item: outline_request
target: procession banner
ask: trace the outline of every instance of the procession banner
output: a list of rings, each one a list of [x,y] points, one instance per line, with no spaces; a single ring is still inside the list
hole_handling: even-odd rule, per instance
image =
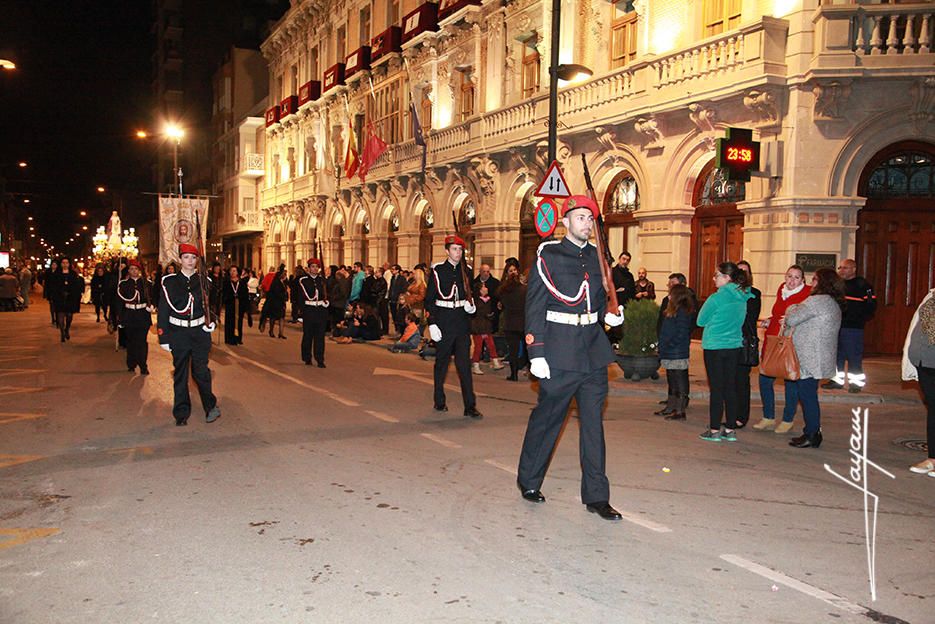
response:
[[[205,198],[170,196],[159,196],[159,219],[160,243],[159,262],[163,265],[173,261],[179,262],[178,248],[181,243],[196,245],[203,253],[206,246],[206,228],[202,226],[201,240],[196,240],[195,213],[197,211],[200,222],[203,226],[207,223],[209,200]]]

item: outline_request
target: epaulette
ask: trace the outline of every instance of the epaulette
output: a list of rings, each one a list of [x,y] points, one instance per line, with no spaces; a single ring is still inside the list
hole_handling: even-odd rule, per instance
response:
[[[537,256],[541,255],[542,251],[550,245],[560,244],[561,240],[545,240],[538,246],[537,251]]]

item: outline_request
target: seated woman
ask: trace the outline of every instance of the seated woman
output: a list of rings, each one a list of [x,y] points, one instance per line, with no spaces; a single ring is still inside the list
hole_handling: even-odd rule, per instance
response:
[[[335,331],[338,343],[347,343],[356,340],[363,340],[368,341],[379,340],[381,336],[381,329],[380,322],[370,305],[357,303],[354,307],[351,318],[339,324]]]
[[[406,325],[401,335],[399,340],[389,347],[390,352],[405,353],[418,349],[422,336],[419,330],[419,320],[417,316],[411,312],[406,315]]]

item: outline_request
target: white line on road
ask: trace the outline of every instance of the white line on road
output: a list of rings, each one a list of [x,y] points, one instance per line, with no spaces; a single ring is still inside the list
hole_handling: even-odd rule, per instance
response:
[[[492,459],[486,459],[484,462],[494,467],[516,476],[517,472],[515,467],[509,466]]]
[[[251,363],[255,366],[270,373],[319,393],[337,402],[349,407],[359,407],[360,403],[348,400],[333,392],[324,388],[310,384],[295,377],[286,374],[271,367],[246,357],[238,355],[227,349],[223,351],[235,359]]]
[[[461,445],[454,442],[433,434],[429,433],[421,433],[420,435],[425,438],[443,446],[449,448],[461,448]]]
[[[404,370],[375,367],[373,371],[373,375],[378,376],[394,375],[399,376],[428,385],[434,385],[434,379],[425,377],[416,372]],[[444,389],[461,394],[460,386],[452,384],[445,384]],[[490,398],[497,399],[498,397],[484,393],[475,391],[475,396],[483,398]]]
[[[672,529],[666,526],[644,518],[636,514],[629,512],[618,510],[624,520],[658,533],[671,533]]]
[[[390,423],[397,423],[401,422],[396,418],[381,412],[369,410],[364,410],[369,414],[382,421]]]
[[[721,554],[721,559],[768,579],[827,603],[832,606],[847,612],[859,615],[868,615],[868,609],[846,599],[813,586],[738,556],[730,554]]]

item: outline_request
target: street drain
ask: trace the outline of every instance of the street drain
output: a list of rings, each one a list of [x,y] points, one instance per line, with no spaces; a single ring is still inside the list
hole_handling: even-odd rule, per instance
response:
[[[928,449],[927,441],[923,439],[909,438],[899,438],[893,441],[895,445],[902,446],[913,451],[927,453]]]

